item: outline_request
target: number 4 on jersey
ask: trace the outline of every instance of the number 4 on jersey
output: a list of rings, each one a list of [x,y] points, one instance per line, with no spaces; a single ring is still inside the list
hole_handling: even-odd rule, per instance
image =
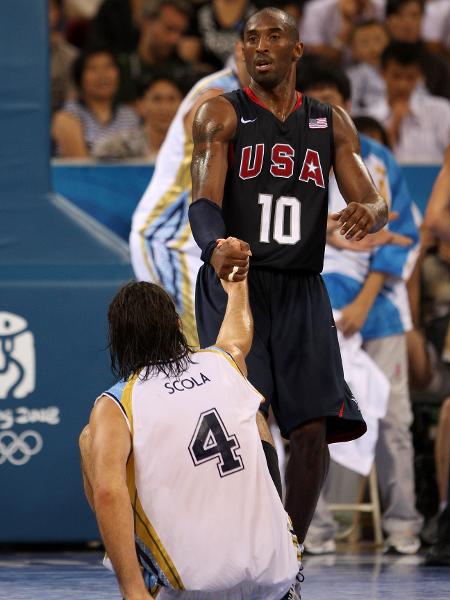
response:
[[[216,409],[212,409],[201,414],[191,441],[189,447],[189,451],[196,467],[213,459],[217,459],[217,467],[221,477],[229,475],[244,469],[242,458],[236,454],[236,450],[240,448],[236,435],[229,435]]]

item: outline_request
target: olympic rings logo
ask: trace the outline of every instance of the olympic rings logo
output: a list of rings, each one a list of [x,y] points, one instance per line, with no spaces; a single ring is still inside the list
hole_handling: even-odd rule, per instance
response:
[[[17,466],[21,466],[27,463],[31,457],[40,452],[43,446],[43,441],[41,436],[37,431],[27,430],[18,435],[12,431],[4,431],[0,432],[0,465],[8,461],[13,465]]]

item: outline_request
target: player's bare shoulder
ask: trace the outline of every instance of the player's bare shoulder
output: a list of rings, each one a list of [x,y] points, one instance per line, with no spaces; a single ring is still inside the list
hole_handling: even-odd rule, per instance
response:
[[[201,144],[210,143],[214,141],[227,142],[234,136],[237,126],[237,118],[236,113],[231,103],[224,97],[220,95],[208,99],[199,106],[195,115],[193,125],[193,136],[194,144]]]

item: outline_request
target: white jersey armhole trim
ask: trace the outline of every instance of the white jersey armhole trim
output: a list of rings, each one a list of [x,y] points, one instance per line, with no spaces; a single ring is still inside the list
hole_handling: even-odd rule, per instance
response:
[[[260,399],[260,404],[265,402],[265,397],[259,392],[242,372],[232,355],[227,351],[221,347],[216,345],[215,345],[199,350],[202,351],[210,351],[215,352],[222,355],[227,361],[231,363],[234,368],[236,369],[248,386]]]
[[[125,420],[127,425],[130,432],[131,433],[132,432],[129,420],[124,407],[123,406],[119,401],[111,392],[107,391],[106,391],[101,394],[101,395],[97,397],[94,403],[94,406],[102,397],[106,397],[113,401],[115,405],[119,408],[122,415]]]

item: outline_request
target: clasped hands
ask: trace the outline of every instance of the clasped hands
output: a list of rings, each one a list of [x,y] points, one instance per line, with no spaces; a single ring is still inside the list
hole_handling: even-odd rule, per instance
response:
[[[249,258],[252,254],[248,243],[233,237],[227,237],[229,238],[217,240],[217,245],[211,257],[210,262],[219,278],[224,282],[238,282],[246,279],[249,268]]]

